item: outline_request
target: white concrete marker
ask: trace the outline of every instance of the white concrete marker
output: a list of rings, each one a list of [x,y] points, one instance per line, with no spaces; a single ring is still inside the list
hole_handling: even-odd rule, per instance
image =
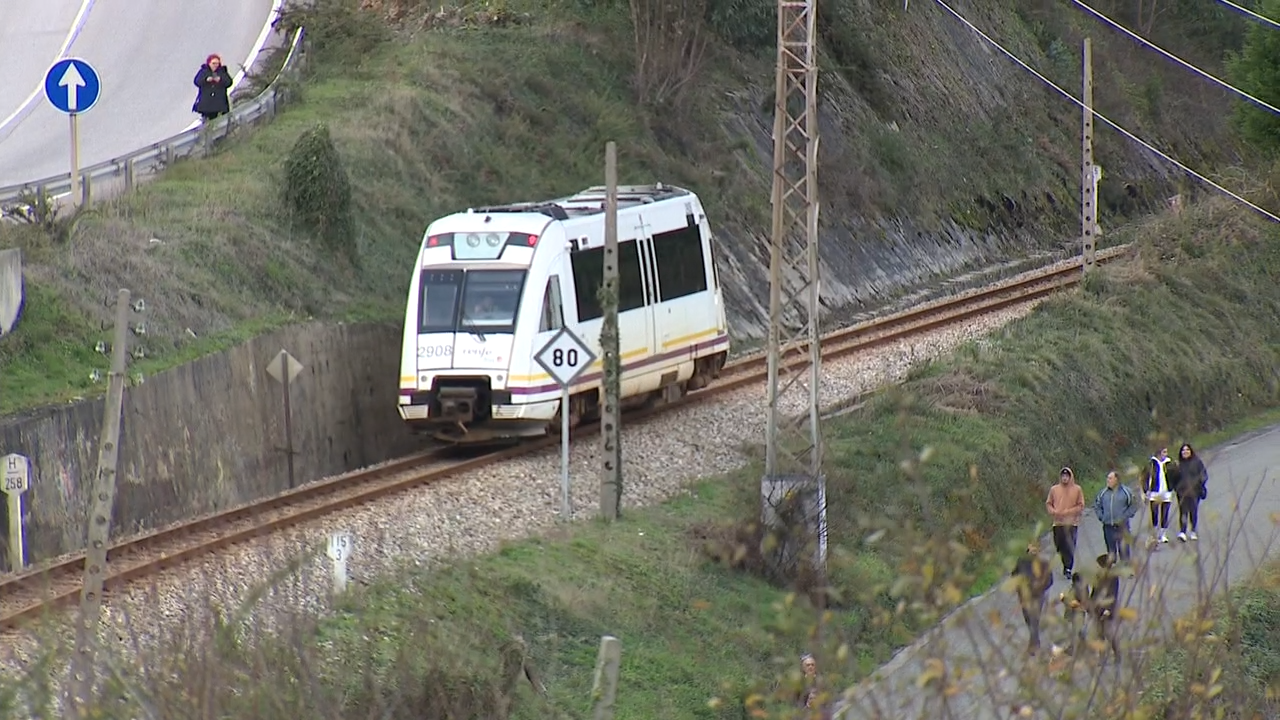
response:
[[[29,474],[30,464],[27,457],[16,453],[6,455],[0,462],[0,466],[3,470],[3,479],[0,489],[7,496],[8,514],[8,526],[10,572],[18,572],[25,568],[25,532],[23,518],[22,496],[29,488]]]
[[[329,540],[327,553],[333,564],[332,569],[334,593],[339,594],[345,592],[347,581],[347,561],[353,550],[353,537],[349,531],[340,531],[332,534]]]

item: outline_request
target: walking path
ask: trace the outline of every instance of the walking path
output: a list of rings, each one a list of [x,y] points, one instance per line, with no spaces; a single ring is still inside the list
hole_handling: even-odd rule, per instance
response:
[[[1069,679],[1059,671],[1070,659],[1051,650],[1052,643],[1065,644],[1069,631],[1061,619],[1060,593],[1068,588],[1055,554],[1055,576],[1042,634],[1045,648],[1036,659],[1025,656],[1028,638],[1014,594],[999,586],[962,606],[854,689],[836,717],[842,720],[999,720],[1018,717],[1055,718],[1078,716],[1069,705],[1086,698],[1096,677],[1104,688],[1119,681],[1121,675],[1099,670],[1096,662],[1079,662]],[[1150,662],[1144,648],[1170,637],[1173,621],[1190,613],[1207,597],[1251,576],[1280,537],[1280,425],[1242,436],[1199,454],[1206,459],[1210,476],[1208,500],[1201,504],[1199,542],[1180,543],[1176,538],[1178,527],[1176,502],[1171,511],[1169,543],[1150,551],[1140,545],[1133,550],[1138,576],[1121,579],[1123,604],[1138,615],[1121,623],[1125,674]],[[1100,525],[1092,512],[1092,497],[1086,497],[1086,517],[1080,528],[1077,569],[1096,568],[1094,557],[1105,552]],[[1145,502],[1131,528],[1139,539],[1151,538],[1151,517]],[[918,680],[930,669],[945,668],[945,680],[922,685]],[[1064,692],[1071,687],[1085,689],[1084,693]],[[1177,444],[1169,444],[1170,456],[1175,457]]]

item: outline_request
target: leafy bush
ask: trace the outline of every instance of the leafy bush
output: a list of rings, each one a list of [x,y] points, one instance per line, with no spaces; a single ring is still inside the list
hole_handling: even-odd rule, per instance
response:
[[[326,125],[319,122],[301,134],[286,160],[285,171],[284,199],[293,216],[319,235],[333,250],[344,253],[354,260],[356,255],[352,209],[352,190],[348,176]]]

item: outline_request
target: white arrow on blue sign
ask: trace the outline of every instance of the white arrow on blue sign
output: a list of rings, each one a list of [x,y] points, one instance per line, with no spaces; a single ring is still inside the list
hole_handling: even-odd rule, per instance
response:
[[[93,67],[83,60],[76,58],[66,58],[55,63],[46,74],[44,82],[44,92],[50,103],[61,112],[69,114],[76,114],[85,112],[92,108],[99,99],[101,87],[99,76]]]

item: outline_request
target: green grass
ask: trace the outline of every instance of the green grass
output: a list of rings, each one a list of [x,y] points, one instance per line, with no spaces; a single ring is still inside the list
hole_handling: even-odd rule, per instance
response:
[[[1092,493],[1108,468],[1139,464],[1154,443],[1191,438],[1202,445],[1280,419],[1280,394],[1273,371],[1280,363],[1280,294],[1274,281],[1280,270],[1280,233],[1216,201],[1133,232],[1141,247],[1139,259],[1104,270],[1078,293],[1050,300],[1030,315],[946,358],[915,370],[905,384],[873,399],[865,409],[829,422],[827,456],[833,562],[832,583],[848,615],[878,627],[868,653],[839,671],[856,678],[893,645],[967,595],[990,587],[1006,570],[1008,548],[1026,544],[1028,527],[1042,517],[1044,496],[1062,464],[1072,465]],[[676,540],[602,539],[592,528],[573,543],[619,554],[643,548],[644,557],[674,562],[673,588],[681,588],[687,573],[704,573],[698,583],[713,604],[747,594],[747,585],[727,585],[721,568],[689,562],[689,550]],[[591,586],[601,580],[589,564],[558,558],[546,569],[530,562],[534,577],[555,577],[544,589],[563,583]],[[899,617],[885,612],[884,594],[897,579],[931,574],[933,579],[901,593],[928,601]],[[694,630],[680,625],[684,600],[668,604],[663,642],[686,643]],[[621,597],[608,603],[614,624],[650,612]],[[717,672],[738,680],[742,672],[713,661],[716,670],[700,682],[699,692],[714,694]],[[746,648],[737,654],[752,678],[768,670]],[[729,508],[700,501],[701,518],[723,518]],[[686,524],[693,519],[674,509],[654,511],[655,515]],[[874,554],[869,554],[864,538],[879,530],[887,531]],[[739,516],[755,517],[755,503],[739,500]],[[939,555],[933,571],[925,571],[927,555]],[[861,637],[845,636],[858,647],[869,647]],[[478,579],[499,566],[480,565]],[[951,546],[952,568],[939,542]],[[630,578],[626,562],[610,563]],[[735,481],[751,488],[749,471]],[[611,631],[605,622],[593,628],[594,634]],[[752,626],[760,619],[746,614],[741,621]],[[719,628],[721,620],[707,617],[708,628]],[[795,637],[774,646],[792,648]],[[881,568],[868,576],[868,561]],[[723,538],[725,520],[714,523]],[[523,557],[529,549],[504,554]]]
[[[1194,616],[1184,618],[1179,627],[1181,637],[1153,659],[1142,675],[1141,699],[1150,717],[1210,718],[1215,717],[1270,717],[1275,713],[1280,682],[1280,565],[1274,562],[1260,568],[1249,578],[1215,601],[1207,610],[1204,622]],[[1193,683],[1202,683],[1205,688],[1213,688],[1216,695],[1210,699],[1185,691]]]
[[[1107,468],[1145,457],[1151,443],[1186,437],[1205,445],[1280,419],[1274,369],[1280,362],[1277,232],[1216,201],[1139,229],[1140,259],[1105,269],[1078,293],[1048,301],[1028,317],[913,373],[904,385],[876,396],[865,409],[827,423],[832,585],[837,600],[825,642],[852,649],[848,659],[825,666],[837,683],[861,678],[967,595],[989,588],[1007,571],[1011,549],[1025,544],[1058,467],[1071,463],[1091,487]],[[526,638],[551,693],[546,699],[522,692],[515,717],[582,717],[587,707],[592,662],[600,634],[616,634],[625,646],[619,717],[745,717],[742,702],[794,668],[795,654],[809,647],[813,615],[803,595],[788,607],[785,591],[708,557],[733,550],[747,534],[730,519],[757,515],[757,468],[696,486],[688,497],[636,512],[612,528],[590,523],[544,538],[509,544],[496,554],[433,571],[409,571],[353,595],[338,618],[322,623],[319,638],[346,665],[363,662],[373,635],[379,677],[394,686],[395,667],[430,668],[471,686],[496,682],[495,648],[517,633]]]
[[[637,511],[612,527],[596,523],[575,526],[570,534],[509,544],[496,554],[439,571],[392,578],[354,596],[337,618],[322,627],[320,640],[353,655],[341,662],[359,662],[371,648],[360,640],[375,626],[382,632],[373,654],[385,663],[377,672],[393,678],[403,663],[421,663],[456,673],[496,672],[491,651],[518,632],[530,643],[534,666],[550,691],[546,701],[535,701],[530,693],[521,693],[525,703],[515,718],[586,717],[595,657],[601,635],[614,635],[622,641],[624,659],[618,717],[739,718],[741,699],[755,691],[770,692],[772,679],[794,667],[805,646],[810,617],[782,591],[756,579],[708,564],[689,532],[743,506],[745,482],[708,481],[692,487],[691,495],[652,509]],[[828,630],[849,639],[857,664],[867,671],[883,659],[889,647],[881,631],[865,627],[867,619],[856,613],[842,613]],[[405,658],[403,651],[411,647],[431,648],[430,652]],[[725,700],[720,710],[707,706],[714,696]]]
[[[825,673],[838,685],[863,677],[968,595],[991,586],[1007,570],[1011,549],[1027,540],[1058,466],[1071,463],[1087,481],[1130,457],[1143,458],[1152,443],[1192,436],[1203,445],[1280,419],[1275,373],[1280,352],[1277,230],[1215,201],[1134,229],[1138,259],[1105,267],[1080,292],[1048,301],[1024,319],[912,373],[905,384],[876,395],[864,408],[827,423],[833,608],[824,633]],[[269,700],[310,717],[364,716],[394,698],[407,719],[445,701],[466,710],[454,717],[503,717],[502,702],[512,701],[514,718],[586,717],[598,638],[607,633],[623,640],[623,665],[617,717],[744,718],[754,697],[766,706],[787,691],[798,653],[812,648],[813,613],[806,598],[764,581],[754,572],[753,535],[739,519],[757,516],[759,468],[749,467],[727,477],[700,482],[676,500],[630,513],[617,524],[583,523],[503,546],[497,553],[427,568],[406,568],[344,597],[337,614],[306,630],[227,649],[224,659],[242,678],[214,684],[238,689],[217,698],[226,714],[242,717]],[[525,639],[532,668],[549,690],[544,698],[533,693],[510,666],[515,636]],[[1267,603],[1254,598],[1254,643],[1272,643]],[[1271,656],[1253,647],[1235,653],[1257,666]]]

